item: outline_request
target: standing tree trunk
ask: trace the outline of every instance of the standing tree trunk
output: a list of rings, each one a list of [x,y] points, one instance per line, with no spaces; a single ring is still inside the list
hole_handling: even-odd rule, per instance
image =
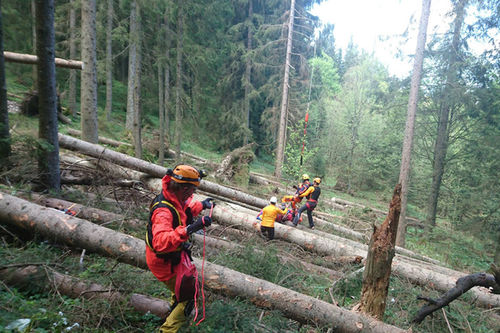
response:
[[[113,76],[113,69],[112,46],[112,40],[113,18],[113,0],[108,0],[107,5],[108,5],[107,10],[106,40],[106,104],[105,108],[107,121],[111,121],[112,105],[112,98]]]
[[[158,77],[158,89],[159,105],[158,109],[159,113],[159,149],[158,164],[162,166],[164,165],[165,141],[165,127],[164,129],[165,121],[164,93],[163,84],[163,68],[159,62],[157,63]]]
[[[166,147],[170,146],[170,137],[171,139],[170,132],[170,40],[168,18],[168,11],[165,14],[165,31],[166,33],[165,38],[166,42],[165,55],[165,59],[164,69],[165,67],[164,76],[164,99],[165,117],[164,122],[165,136],[167,143]]]
[[[400,194],[402,185],[398,184],[395,188],[390,205],[389,213],[385,220],[379,228],[375,227],[369,246],[363,277],[363,283],[361,299],[361,311],[374,317],[379,320],[383,320],[385,309],[391,271],[392,260],[395,254],[395,245],[396,235],[398,227],[401,204]]]
[[[134,117],[136,113],[134,109],[135,105],[134,98],[134,88],[136,84],[136,79],[135,75],[137,74],[136,68],[137,60],[137,45],[138,41],[137,30],[137,12],[136,10],[137,4],[136,0],[131,1],[130,15],[129,38],[128,80],[127,97],[127,103],[126,126],[127,130],[132,131],[134,122]]]
[[[248,13],[247,36],[247,56],[246,61],[245,80],[244,78],[245,85],[244,108],[244,118],[246,123],[246,127],[247,131],[244,137],[243,144],[247,145],[249,141],[250,125],[250,96],[249,98],[251,87],[251,75],[252,65],[251,58],[249,55],[252,49],[253,30],[252,18],[253,20],[253,0],[248,0]]]
[[[175,125],[175,142],[176,162],[180,161],[181,157],[181,140],[182,118],[181,100],[182,88],[182,63],[183,41],[183,0],[178,0],[178,6],[177,43],[177,64],[176,73],[177,77],[176,88],[176,102]]]
[[[134,113],[135,111],[133,126],[133,132],[134,144],[135,156],[138,158],[142,158],[142,116],[141,93],[141,71],[142,65],[141,42],[140,31],[141,27],[140,20],[140,11],[139,6],[136,2],[136,7],[137,29],[136,33],[137,39],[137,49],[136,64],[135,68],[136,72],[135,77],[133,97],[134,103]]]
[[[405,247],[406,225],[406,212],[407,200],[408,184],[410,173],[411,152],[413,144],[415,121],[419,88],[421,80],[424,52],[426,40],[428,22],[430,13],[431,0],[422,0],[422,11],[420,20],[416,51],[411,82],[404,141],[403,145],[402,156],[399,179],[399,184],[401,184],[401,201],[400,226],[397,233],[396,246]]]
[[[37,0],[36,5],[37,40],[38,72],[38,85],[39,133],[39,138],[51,146],[42,145],[38,161],[39,174],[42,185],[48,189],[58,191],[60,190],[59,155],[58,132],[57,103],[55,67],[55,43],[54,20],[54,0]]]
[[[449,130],[450,114],[452,107],[449,99],[457,82],[457,70],[456,66],[458,62],[458,54],[460,46],[460,34],[465,15],[464,10],[467,0],[460,0],[455,5],[454,10],[456,14],[454,22],[454,29],[452,43],[449,49],[449,53],[448,66],[445,86],[442,95],[442,103],[439,110],[439,116],[434,153],[432,182],[429,194],[427,206],[426,225],[428,229],[433,228],[436,224],[436,216],[439,193],[445,166],[445,160],[447,152],[449,136]]]
[[[75,0],[70,0],[70,9],[69,18],[70,22],[69,31],[70,35],[69,40],[69,44],[70,60],[76,59],[76,32],[75,34],[76,26],[76,19]],[[76,85],[77,73],[75,69],[71,69],[69,73],[69,84],[68,103],[73,117],[77,116],[76,95]]]
[[[7,94],[4,57],[3,52],[4,52],[3,45],[3,26],[1,6],[1,0],[0,2],[0,160],[4,161],[11,153],[11,146],[9,130],[9,119],[8,115]]]
[[[497,266],[496,267],[500,268],[500,226],[498,226],[497,229],[497,243],[495,251],[494,259],[493,263]]]
[[[282,171],[282,167],[284,160],[284,153],[286,141],[286,125],[287,113],[288,99],[289,77],[290,60],[291,56],[292,46],[293,29],[295,8],[295,0],[291,0],[290,11],[289,16],[288,31],[286,55],[284,74],[282,98],[280,116],[278,139],[276,153],[275,169],[274,174],[278,179],[281,178]]]
[[[87,0],[81,2],[82,8],[82,33],[81,50],[82,60],[84,64],[81,77],[81,121],[82,139],[92,143],[98,143],[97,105],[97,87],[96,34],[96,0]]]
[[[31,4],[32,24],[32,42],[33,54],[37,53],[37,46],[36,15],[36,0],[31,0]],[[32,70],[33,88],[37,89],[38,85],[37,80],[37,70],[38,70],[36,66],[33,66]]]
[[[170,72],[168,64],[167,64],[165,68],[164,83],[164,88],[165,90],[164,95],[165,103],[164,101],[165,113],[165,122],[164,126],[165,130],[165,134],[166,142],[167,142],[166,146],[167,148],[170,144],[170,137],[171,139],[170,130],[170,104],[171,106],[170,99]]]

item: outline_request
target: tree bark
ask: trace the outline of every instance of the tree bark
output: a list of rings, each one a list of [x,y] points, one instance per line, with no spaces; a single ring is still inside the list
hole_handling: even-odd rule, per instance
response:
[[[88,0],[81,3],[82,9],[82,27],[81,54],[84,65],[81,77],[81,123],[82,139],[89,142],[94,143],[98,143],[97,96],[97,72],[96,49],[96,0]]]
[[[399,183],[395,188],[390,206],[389,213],[385,220],[380,227],[374,227],[374,231],[368,247],[368,252],[363,275],[363,283],[360,310],[365,313],[374,317],[379,320],[383,320],[385,309],[391,271],[392,260],[395,254],[395,243],[401,205],[401,186]]]
[[[5,72],[3,41],[3,28],[2,11],[0,5],[0,160],[5,161],[11,152],[11,147],[9,119],[8,113],[7,96],[7,90]]]
[[[113,5],[113,0],[107,0],[107,13],[106,36],[106,103],[105,108],[107,121],[111,121],[112,107],[112,99],[113,77],[113,65],[112,42],[113,18],[114,14]]]
[[[286,55],[284,72],[283,87],[281,106],[278,138],[276,153],[275,170],[274,174],[278,179],[281,178],[282,170],[281,170],[284,160],[284,154],[286,142],[286,122],[288,110],[289,71],[292,47],[293,33],[293,29],[295,9],[295,0],[291,0],[289,16],[288,31]]]
[[[31,12],[32,34],[32,46],[33,54],[37,54],[37,43],[36,12],[36,0],[31,0]],[[33,85],[33,89],[37,89],[38,88],[37,75],[38,68],[34,67],[33,66],[32,73]]]
[[[77,278],[66,274],[62,274],[54,270],[48,268],[42,269],[36,266],[31,265],[20,268],[8,268],[0,269],[0,279],[4,281],[7,285],[11,285],[21,287],[25,286],[30,287],[35,284],[41,287],[49,288],[63,295],[73,298],[78,298],[82,297],[89,300],[101,299],[111,303],[128,304],[137,311],[144,314],[151,313],[160,318],[165,318],[172,308],[169,303],[160,299],[146,295],[136,294],[126,295],[109,287],[106,287],[99,284]]]
[[[497,229],[497,236],[496,238],[497,240],[495,252],[494,259],[493,263],[498,267],[500,268],[500,226],[498,226]]]
[[[454,10],[456,14],[454,22],[454,29],[452,42],[449,48],[450,55],[448,61],[448,66],[445,86],[442,95],[442,103],[439,109],[439,117],[437,129],[437,133],[434,151],[432,181],[428,198],[426,220],[426,226],[431,230],[436,224],[436,218],[438,201],[440,188],[445,167],[445,161],[447,152],[449,137],[449,130],[450,114],[452,106],[449,100],[453,93],[454,87],[457,83],[457,77],[458,73],[457,64],[459,57],[460,40],[461,28],[464,21],[465,13],[465,6],[468,0],[460,0],[455,5]]]
[[[310,322],[333,327],[336,332],[378,332],[382,333],[397,332],[404,332],[403,330],[333,305],[310,296],[304,295],[260,279],[237,272],[205,261],[204,267],[206,287],[225,296],[238,296],[246,298],[261,307],[279,309],[286,317],[302,322]],[[71,246],[82,247],[102,255],[115,258],[119,261],[142,268],[146,268],[145,255],[145,245],[144,241],[91,223],[56,211],[33,204],[0,192],[0,219],[6,223],[28,230],[33,230],[42,235],[59,241]],[[201,260],[195,258],[194,263],[200,269],[202,264]]]
[[[146,226],[147,222],[128,218],[122,215],[91,207],[88,207],[77,203],[55,198],[50,198],[35,194],[31,194],[32,198],[32,201],[40,205],[56,209],[60,211],[71,210],[75,212],[74,216],[102,225],[106,225],[110,224],[117,225],[121,225],[125,224],[134,228]]]
[[[246,128],[250,134],[250,97],[251,85],[252,57],[249,56],[252,49],[253,30],[253,0],[248,0],[248,7],[247,40],[247,52],[245,73],[245,77],[244,82],[245,82],[244,93],[244,120],[246,124]],[[249,141],[249,134],[244,135],[243,145],[247,145]]]
[[[412,322],[417,323],[421,323],[426,316],[447,305],[470,289],[475,286],[480,286],[488,288],[494,288],[499,289],[500,285],[496,282],[495,278],[492,274],[482,273],[475,273],[460,278],[456,281],[456,285],[437,300],[419,296],[418,299],[426,300],[428,304],[420,308],[420,309]]]
[[[15,53],[15,52],[4,51],[4,55],[5,61],[10,62],[29,64],[38,64],[39,62],[38,57],[35,55]],[[68,60],[60,58],[55,58],[55,65],[58,67],[78,69],[83,69],[83,62],[75,60]]]
[[[178,7],[177,28],[177,65],[176,72],[177,76],[176,81],[176,101],[175,124],[175,142],[176,162],[179,162],[181,158],[181,142],[182,120],[182,107],[181,103],[182,85],[182,63],[183,41],[183,24],[184,20],[183,15],[183,0],[177,0]]]
[[[98,145],[92,144],[59,133],[59,139],[61,147],[68,149],[77,151],[90,156],[112,162],[121,166],[149,174],[151,176],[161,178],[165,175],[167,168],[162,167],[133,157],[110,150]],[[254,207],[262,208],[267,205],[267,201],[263,199],[244,193],[240,191],[222,186],[218,184],[204,180],[200,183],[199,190],[207,192],[247,204]],[[353,236],[352,238],[356,239],[348,229],[334,224],[318,218],[315,218],[316,223],[319,227],[332,228],[342,235]],[[366,252],[367,248],[366,245],[316,230],[316,234],[332,239],[338,242],[351,244],[352,247],[357,247]],[[410,257],[436,264],[440,263],[430,258],[415,253],[405,249],[397,248],[397,252]],[[144,175],[136,177],[136,180],[151,182],[150,187],[154,190],[158,190],[162,186],[155,180],[144,179]],[[247,213],[248,219],[252,221],[255,216]],[[107,170],[111,172],[114,170]]]
[[[170,144],[171,139],[170,130],[170,54],[171,40],[169,26],[169,8],[167,8],[164,15],[165,31],[165,52],[164,75],[164,111],[165,115],[164,124],[165,137],[168,143],[167,148]],[[165,147],[161,148],[165,150]]]
[[[70,59],[76,59],[76,17],[75,0],[70,0],[69,17],[69,53]],[[76,97],[76,86],[77,72],[73,69],[69,71],[69,83],[68,104],[72,115],[74,118],[77,114]]]
[[[135,33],[137,38],[136,43],[136,50],[137,52],[135,69],[136,71],[134,85],[133,97],[134,103],[134,111],[135,113],[133,121],[133,131],[134,145],[135,157],[142,158],[142,115],[141,92],[141,74],[142,62],[141,29],[140,8],[138,3],[136,1],[136,31]]]
[[[98,142],[104,144],[110,145],[115,147],[124,146],[131,146],[131,144],[124,142],[115,140],[101,136],[98,137]],[[73,135],[71,136],[81,137],[81,131],[75,129],[69,128],[67,130],[68,134]]]
[[[399,184],[401,184],[401,208],[399,226],[397,232],[396,245],[400,247],[405,247],[406,227],[406,213],[408,184],[410,175],[411,159],[411,153],[413,145],[414,131],[419,89],[422,74],[422,70],[428,23],[430,11],[431,0],[422,0],[422,9],[417,40],[417,44],[411,82],[405,130],[399,179]]]
[[[51,190],[60,191],[59,154],[59,146],[57,136],[58,132],[57,103],[55,68],[54,60],[55,56],[54,8],[54,0],[45,1],[37,0],[36,4],[37,32],[37,55],[39,60],[38,67],[38,90],[39,94],[38,98],[39,120],[39,138],[49,144],[49,147],[44,146],[38,160],[38,170],[41,182],[44,187]]]
[[[137,74],[136,68],[137,62],[137,45],[138,41],[137,30],[137,9],[136,11],[137,4],[136,0],[132,0],[130,4],[131,8],[130,9],[129,37],[128,81],[127,92],[127,104],[126,127],[129,131],[133,131],[134,117],[136,113],[134,109],[136,105],[134,101],[135,94],[134,94],[136,83],[136,79],[135,75]]]
[[[61,134],[59,134],[59,138],[61,147],[72,150],[76,150],[82,152],[87,155],[107,160],[119,165],[150,174],[152,176],[161,178],[166,174],[167,168],[157,165],[123,154],[107,149],[99,145],[93,144]],[[221,195],[236,200],[258,207],[263,207],[267,205],[267,201],[263,199],[255,197],[237,190],[231,189],[209,181],[203,180],[199,187],[200,190]]]
[[[164,82],[163,75],[164,74],[162,65],[158,61],[157,65],[158,77],[158,89],[159,105],[158,109],[159,115],[159,148],[158,163],[160,166],[164,166],[165,146],[165,127],[164,129],[165,121],[164,91],[163,86]]]

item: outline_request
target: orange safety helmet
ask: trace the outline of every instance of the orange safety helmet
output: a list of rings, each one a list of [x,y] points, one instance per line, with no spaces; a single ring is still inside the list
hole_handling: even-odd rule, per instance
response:
[[[307,174],[303,174],[302,176],[302,180],[309,180],[309,176]]]
[[[321,182],[321,180],[318,176],[318,178],[314,178],[313,181],[314,182],[318,184],[322,183]]]
[[[174,169],[167,169],[167,175],[171,176],[172,180],[178,183],[185,183],[192,184],[196,186],[200,186],[201,176],[200,171],[189,165],[185,165],[181,164],[174,167]]]

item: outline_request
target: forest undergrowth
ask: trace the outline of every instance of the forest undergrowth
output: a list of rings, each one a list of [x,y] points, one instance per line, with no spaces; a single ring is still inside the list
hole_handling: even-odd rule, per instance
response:
[[[22,319],[28,319],[24,332],[61,332],[65,331],[86,332],[153,332],[163,321],[150,314],[142,315],[131,310],[127,304],[67,298],[49,286],[32,281],[28,286],[8,286],[2,282],[0,289],[1,306],[0,327],[8,332]],[[287,254],[308,262],[321,261],[321,257],[310,253],[301,248],[279,240],[266,244],[257,234],[238,238],[228,233],[223,238],[245,246],[241,251],[212,250],[206,252],[206,260],[268,281],[285,287],[349,309],[359,302],[361,290],[361,274],[352,279],[336,282],[319,274],[312,274],[293,264],[282,265],[278,259],[277,254]],[[13,268],[27,264],[37,265],[107,286],[126,294],[137,293],[168,299],[168,292],[149,272],[88,252],[81,263],[82,249],[70,248],[36,236],[21,236],[3,225],[0,232],[2,245],[0,268]],[[466,294],[418,326],[412,325],[411,320],[423,303],[417,300],[417,296],[438,297],[439,293],[426,286],[415,286],[401,277],[392,276],[384,322],[406,329],[412,327],[413,332],[449,332],[449,325],[456,332],[497,332],[500,327],[493,311],[476,306],[474,300]],[[190,325],[185,332],[328,332],[328,327],[317,327],[311,324],[302,325],[285,317],[278,311],[259,308],[243,299],[223,296],[207,292],[205,321],[199,326]],[[408,248],[440,260],[453,269],[473,272],[486,270],[488,260],[484,249],[492,244],[484,243],[470,235],[454,231],[449,226],[437,228],[432,235],[432,243],[423,240],[420,229],[410,229],[407,240]],[[98,199],[105,191],[95,185],[86,189],[64,187],[65,197],[87,205],[134,216],[146,222],[148,201],[136,190],[120,190],[119,199],[127,200],[125,204],[111,205]],[[17,137],[12,160],[18,167],[3,171],[1,190],[10,194],[29,197],[29,184],[36,176],[34,154],[28,154],[26,147],[34,144],[28,137]],[[142,239],[144,230],[121,225],[114,228]],[[358,269],[362,266],[349,264],[335,267],[344,276]],[[370,214],[364,217],[361,210],[352,215],[362,219],[371,219]],[[195,246],[195,256],[201,257],[201,244]],[[96,199],[90,200],[85,191],[96,192]],[[267,255],[256,255],[253,249],[263,249]]]
[[[80,298],[74,299],[61,295],[54,287],[31,280],[27,285],[11,286],[0,282],[0,332],[152,332],[161,325],[162,319],[150,314],[143,315],[134,311],[126,304]],[[35,235],[24,234],[1,224],[0,229],[0,269],[35,265],[47,270],[54,270],[112,288],[126,294],[137,293],[168,299],[168,292],[149,272],[91,253],[82,254],[82,249],[66,247]],[[277,255],[288,255],[310,262],[317,262],[325,259],[293,244],[277,240],[267,243],[254,233],[239,238],[228,233],[218,236],[243,246],[243,251],[207,250],[206,260],[349,309],[355,306],[360,300],[362,278],[359,274],[349,279],[333,280],[320,274],[313,274],[296,265],[281,263]],[[445,308],[428,317],[418,326],[410,322],[423,304],[416,296],[439,297],[439,293],[428,286],[415,286],[404,278],[392,275],[384,322],[415,332],[463,332],[496,333],[500,332],[500,321],[492,309],[484,309],[478,306],[473,298],[465,294]],[[280,311],[259,308],[244,299],[215,294],[207,291],[206,320],[198,326],[190,325],[184,332],[331,332],[328,327],[317,327],[313,323],[301,324],[285,317]],[[489,238],[459,230],[449,221],[438,220],[438,225],[429,236],[422,229],[408,227],[406,243],[408,249],[438,260],[448,267],[465,272],[485,271],[491,261],[488,249],[494,246]],[[9,165],[0,171],[0,190],[6,193],[29,198],[36,176],[37,119],[11,113],[10,122],[12,128],[13,152]],[[141,219],[145,226],[138,228],[121,225],[110,227],[142,239],[148,214],[147,206],[154,193],[122,188],[119,193],[107,188],[97,186],[77,187],[64,186],[63,195],[67,200]],[[386,210],[388,203],[380,200],[391,194],[359,193],[357,197],[328,189],[333,185],[327,178],[322,201],[334,196]],[[369,211],[358,209],[342,212],[328,209],[320,204],[318,210],[363,221],[363,228],[370,229],[372,223],[380,223]],[[127,140],[128,136],[119,124],[123,124],[122,114],[116,114],[116,122],[99,122],[100,135],[119,140]],[[206,145],[188,138],[181,148],[187,152],[218,162],[222,159],[222,155],[208,150]],[[252,172],[269,173],[273,170],[271,159],[260,158],[251,163]],[[360,269],[361,264],[345,264],[334,267],[343,277]],[[259,197],[266,197],[273,189],[260,187],[250,187],[245,190]],[[145,149],[145,160],[154,160],[155,153]],[[154,133],[145,132],[144,142],[154,141]],[[101,200],[112,192],[115,204]],[[194,254],[201,258],[201,244],[196,244]],[[254,249],[265,250],[265,255],[255,254]],[[78,127],[79,119],[75,118],[72,127]],[[65,133],[65,127],[60,125],[60,132]],[[90,197],[87,193],[95,193],[96,197]],[[9,80],[9,88],[13,87],[13,82]],[[123,148],[123,152],[134,153]]]

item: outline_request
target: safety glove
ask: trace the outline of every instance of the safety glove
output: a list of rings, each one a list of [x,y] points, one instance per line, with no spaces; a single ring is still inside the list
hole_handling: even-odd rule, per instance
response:
[[[199,230],[203,229],[203,227],[207,227],[211,225],[212,221],[211,217],[207,216],[202,216],[204,217],[199,217],[195,222],[189,225],[188,225],[186,229],[188,234],[190,234],[194,233]]]
[[[208,209],[214,207],[215,207],[215,202],[210,202],[214,200],[214,199],[209,197],[202,201],[203,209]]]

